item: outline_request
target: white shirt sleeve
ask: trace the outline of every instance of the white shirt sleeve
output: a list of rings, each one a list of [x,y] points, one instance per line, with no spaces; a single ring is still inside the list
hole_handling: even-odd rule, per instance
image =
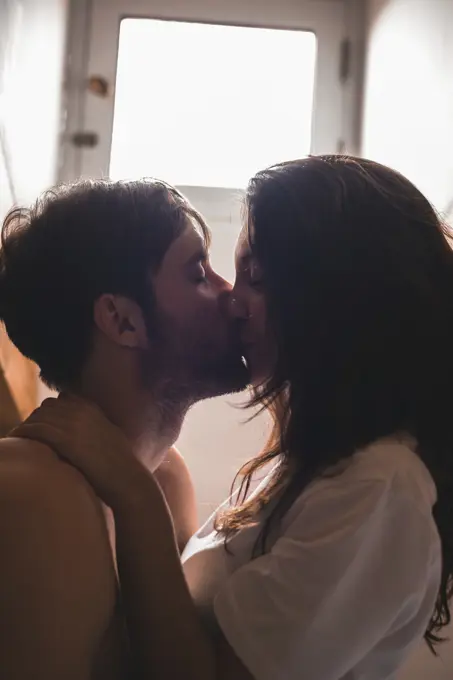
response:
[[[425,594],[432,539],[432,526],[428,515],[422,513],[411,498],[382,480],[356,480],[346,486],[328,485],[305,499],[299,513],[269,553],[250,562],[233,573],[218,593],[214,603],[216,618],[227,640],[256,680],[338,680],[359,663],[395,625],[411,619]]]

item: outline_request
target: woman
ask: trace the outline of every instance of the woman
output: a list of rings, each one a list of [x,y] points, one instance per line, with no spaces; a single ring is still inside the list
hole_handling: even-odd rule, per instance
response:
[[[237,249],[237,275],[230,310],[241,321],[244,352],[254,381],[254,402],[275,412],[275,428],[268,448],[243,469],[242,492],[234,505],[217,512],[214,531],[209,524],[190,541],[180,561],[168,510],[157,484],[131,455],[122,435],[90,404],[66,407],[64,399],[45,404],[21,434],[44,439],[84,473],[102,498],[113,510],[116,524],[118,565],[131,640],[143,678],[255,680],[390,680],[422,635],[433,650],[450,618],[453,565],[453,433],[451,379],[453,375],[453,256],[442,224],[426,199],[401,175],[370,161],[327,155],[281,164],[256,174],[247,191],[247,221]],[[246,496],[253,475],[271,462],[272,470],[251,496]]]

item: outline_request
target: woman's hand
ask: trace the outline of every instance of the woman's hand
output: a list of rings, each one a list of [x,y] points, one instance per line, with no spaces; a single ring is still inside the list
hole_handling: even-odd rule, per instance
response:
[[[130,444],[120,429],[113,425],[96,405],[77,397],[64,395],[58,398],[47,399],[28,419],[12,432],[11,436],[33,439],[49,446],[60,456],[79,470],[104,502],[113,509],[132,504],[139,498],[142,491],[148,495],[153,486],[160,493],[151,475],[135,457]]]

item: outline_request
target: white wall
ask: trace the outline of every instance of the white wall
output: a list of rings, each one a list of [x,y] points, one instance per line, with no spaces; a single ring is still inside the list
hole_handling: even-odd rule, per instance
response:
[[[453,193],[453,0],[368,0],[368,34],[362,154],[383,162],[400,170],[416,183],[434,203],[438,209],[444,210]]]
[[[60,106],[66,30],[67,0],[0,0],[0,123],[8,155],[14,191],[17,201],[27,203],[35,199],[40,192],[55,182],[60,121]],[[5,201],[6,187],[2,182],[0,189]],[[5,165],[4,153],[0,162]]]
[[[444,211],[453,194],[453,0],[368,0],[367,38],[362,155],[387,164],[399,170],[417,184],[439,210]],[[453,680],[453,642],[440,648],[441,656],[437,659],[431,656],[424,643],[415,653],[398,680]],[[449,633],[453,638],[453,628]]]

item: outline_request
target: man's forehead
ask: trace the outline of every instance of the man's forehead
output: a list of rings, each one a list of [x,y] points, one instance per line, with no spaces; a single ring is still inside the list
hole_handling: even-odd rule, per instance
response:
[[[208,245],[207,241],[206,236],[203,232],[200,226],[191,222],[188,225],[186,229],[182,235],[184,238],[184,244],[187,250],[195,250],[207,252],[208,250]]]
[[[206,250],[209,250],[210,233],[206,227],[202,228],[202,227],[198,222],[190,220],[187,228],[194,240]]]
[[[207,256],[207,247],[206,240],[200,228],[197,228],[193,223],[189,223],[183,232],[173,243],[170,247],[167,253],[168,257],[167,259],[178,263],[184,263],[198,254],[201,256]]]

